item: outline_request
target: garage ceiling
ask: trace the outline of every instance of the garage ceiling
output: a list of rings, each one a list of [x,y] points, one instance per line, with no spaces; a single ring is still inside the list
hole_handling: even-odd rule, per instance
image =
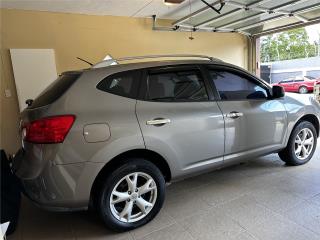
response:
[[[221,32],[237,32],[251,36],[259,36],[295,27],[297,27],[320,23],[320,0],[234,0],[236,1],[226,0],[222,1],[207,2],[216,8],[220,8],[222,2],[225,4],[219,14],[212,10],[210,6],[205,6],[194,11],[190,11],[190,13],[183,17],[174,21],[172,30],[206,31]],[[160,29],[155,24],[155,29]]]
[[[320,0],[234,0],[236,1],[227,0],[223,1],[225,4],[221,11],[220,15],[207,6],[200,0],[185,0],[182,4],[174,6],[168,6],[163,3],[163,0],[54,0],[1,0],[1,8],[7,8],[58,12],[79,13],[95,15],[109,15],[139,17],[148,17],[155,15],[159,18],[165,18],[174,20],[172,27],[157,27],[156,24],[154,30],[189,31],[237,32],[249,35],[263,35],[275,31],[284,30],[287,28],[314,24],[320,22]],[[208,3],[217,8],[219,8],[221,1],[206,0]]]
[[[189,12],[189,0],[185,0],[182,4],[175,6],[168,6],[163,3],[163,0],[0,0],[2,7],[5,8],[46,11],[57,12],[78,13],[94,15],[107,15],[120,16],[143,17],[150,17],[155,14],[161,18],[174,19],[178,19],[188,14]],[[195,10],[204,6],[202,2],[198,0],[191,0],[193,10]]]

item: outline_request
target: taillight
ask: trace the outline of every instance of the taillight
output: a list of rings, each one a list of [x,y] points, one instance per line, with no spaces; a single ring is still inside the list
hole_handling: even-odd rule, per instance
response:
[[[61,116],[56,116],[44,118],[37,120],[31,122],[24,125],[25,131],[25,136],[24,140],[29,142],[36,143],[62,143],[72,126],[76,117],[72,115],[63,115]]]

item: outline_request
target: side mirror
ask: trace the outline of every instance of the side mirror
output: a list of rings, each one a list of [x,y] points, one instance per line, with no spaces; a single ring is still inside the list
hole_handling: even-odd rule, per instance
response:
[[[274,99],[279,98],[281,98],[285,96],[285,92],[283,87],[281,86],[273,86],[272,89],[272,96]]]

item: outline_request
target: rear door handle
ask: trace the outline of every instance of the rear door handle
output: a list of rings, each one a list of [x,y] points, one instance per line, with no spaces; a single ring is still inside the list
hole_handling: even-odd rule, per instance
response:
[[[227,114],[226,115],[227,118],[236,119],[243,116],[245,114],[238,112],[234,111],[232,112],[231,112]]]
[[[148,125],[162,126],[166,124],[171,122],[171,120],[170,119],[160,118],[155,118],[157,119],[149,120],[145,123]]]

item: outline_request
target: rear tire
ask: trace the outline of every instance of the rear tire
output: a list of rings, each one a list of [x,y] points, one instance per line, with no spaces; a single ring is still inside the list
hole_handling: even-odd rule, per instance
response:
[[[288,165],[295,166],[302,165],[308,162],[312,157],[315,151],[317,144],[317,133],[315,128],[310,122],[306,121],[302,121],[293,130],[289,139],[287,147],[280,152],[279,153],[279,157]]]
[[[303,86],[299,88],[299,92],[300,94],[304,94],[308,93],[308,91],[307,87]]]
[[[127,163],[112,171],[106,178],[102,187],[98,200],[98,206],[97,208],[106,226],[111,229],[118,232],[128,231],[142,226],[146,224],[156,216],[162,207],[165,196],[165,180],[160,170],[152,163],[144,159],[128,159]]]

